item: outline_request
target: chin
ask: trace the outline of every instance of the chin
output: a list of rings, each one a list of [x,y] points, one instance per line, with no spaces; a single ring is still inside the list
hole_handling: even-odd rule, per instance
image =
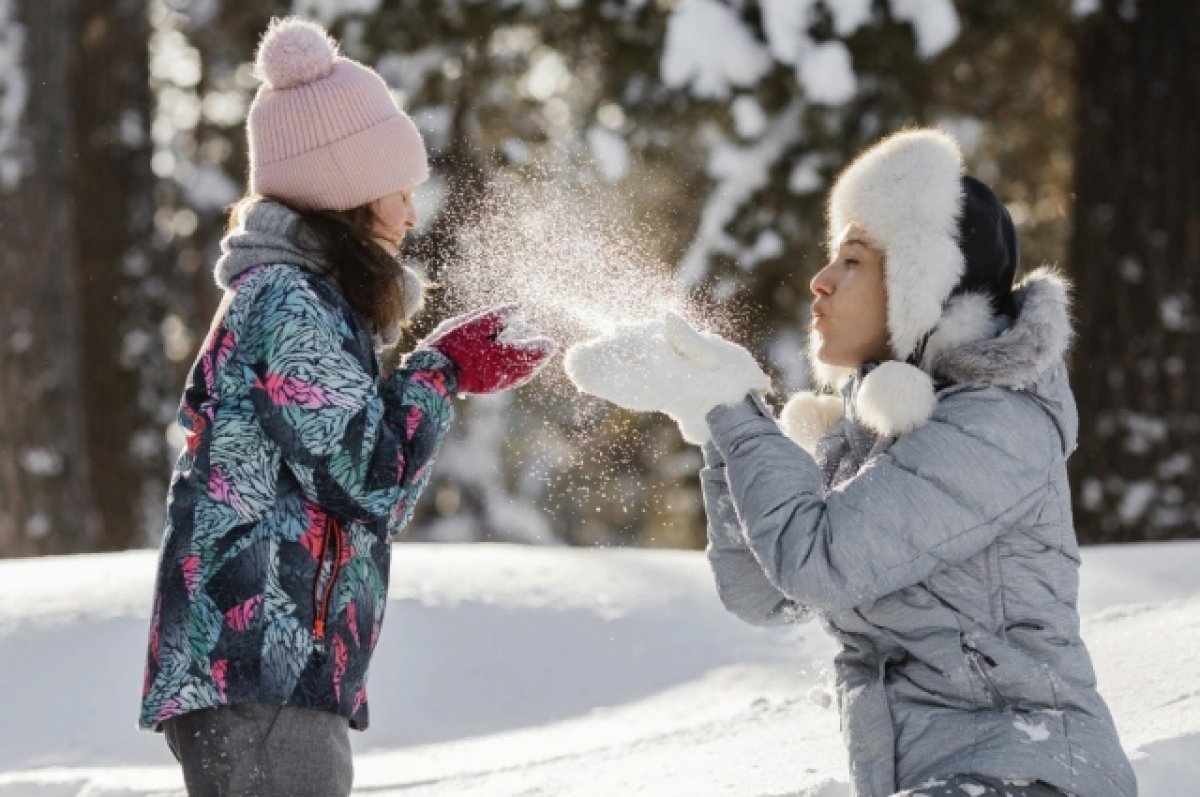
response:
[[[809,339],[808,357],[814,383],[825,388],[836,391],[845,379],[850,376],[859,363],[852,360],[828,345],[821,334],[814,332]]]
[[[814,349],[814,356],[821,364],[833,367],[842,368],[856,368],[861,364],[861,360],[847,356],[843,353],[838,351],[823,341]]]

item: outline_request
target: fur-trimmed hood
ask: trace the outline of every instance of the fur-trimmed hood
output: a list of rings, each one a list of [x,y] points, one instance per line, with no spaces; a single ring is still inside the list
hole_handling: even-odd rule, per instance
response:
[[[1030,390],[1052,369],[1063,361],[1073,336],[1070,314],[1070,286],[1066,278],[1051,268],[1038,268],[1014,289],[1015,319],[993,315],[987,298],[967,293],[950,300],[934,333],[930,336],[920,368],[896,361],[866,366],[840,380],[843,396],[802,392],[789,399],[779,419],[786,433],[809,451],[814,451],[819,438],[848,411],[859,421],[882,437],[904,434],[922,426],[931,416],[937,403],[936,389],[954,384],[988,385],[1020,390]]]

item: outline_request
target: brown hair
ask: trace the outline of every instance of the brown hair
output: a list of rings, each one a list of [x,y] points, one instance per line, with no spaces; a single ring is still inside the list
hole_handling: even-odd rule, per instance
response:
[[[309,231],[314,234],[318,242],[318,251],[351,307],[364,318],[373,333],[381,333],[397,326],[407,329],[408,321],[404,313],[405,301],[401,262],[385,250],[375,239],[381,234],[375,229],[376,214],[369,203],[343,211],[300,208],[274,198],[269,199],[289,207],[298,214]],[[231,231],[239,225],[242,215],[249,205],[264,198],[250,193],[232,206],[227,229]]]

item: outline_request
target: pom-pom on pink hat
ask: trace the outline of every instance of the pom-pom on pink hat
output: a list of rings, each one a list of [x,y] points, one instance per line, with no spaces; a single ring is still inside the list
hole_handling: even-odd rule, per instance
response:
[[[420,133],[409,116],[398,107],[384,81],[374,70],[338,53],[338,45],[320,25],[297,17],[272,20],[261,41],[256,55],[255,74],[262,82],[250,108],[247,121],[250,157],[250,191],[310,209],[347,210],[424,181],[430,176],[426,152]]]

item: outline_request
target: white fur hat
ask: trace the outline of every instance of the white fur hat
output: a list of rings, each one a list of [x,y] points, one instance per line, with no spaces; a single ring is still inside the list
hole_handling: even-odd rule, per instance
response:
[[[888,296],[888,325],[894,357],[903,362],[916,352],[923,337],[938,324],[946,301],[964,273],[964,256],[958,244],[958,221],[961,213],[963,164],[960,148],[950,135],[934,129],[908,129],[895,133],[867,149],[841,172],[831,192],[828,207],[828,232],[831,251],[847,225],[855,222],[866,230],[872,244],[886,253],[886,285]]]
[[[938,352],[993,334],[993,311],[1007,303],[1019,250],[1011,220],[1002,204],[984,184],[964,175],[962,154],[954,138],[936,129],[906,129],[885,138],[862,153],[842,171],[831,190],[828,207],[829,249],[835,250],[847,225],[855,223],[864,229],[872,245],[884,252],[889,339],[894,359],[870,370],[857,392],[854,409],[859,420],[882,435],[907,434],[927,422],[937,405],[931,366]],[[813,445],[813,435],[829,425],[830,405],[815,403],[813,395],[799,395],[785,411],[790,427],[804,430],[805,443]],[[833,387],[852,372],[823,364],[816,357],[816,334],[810,342],[810,358],[817,381]]]

